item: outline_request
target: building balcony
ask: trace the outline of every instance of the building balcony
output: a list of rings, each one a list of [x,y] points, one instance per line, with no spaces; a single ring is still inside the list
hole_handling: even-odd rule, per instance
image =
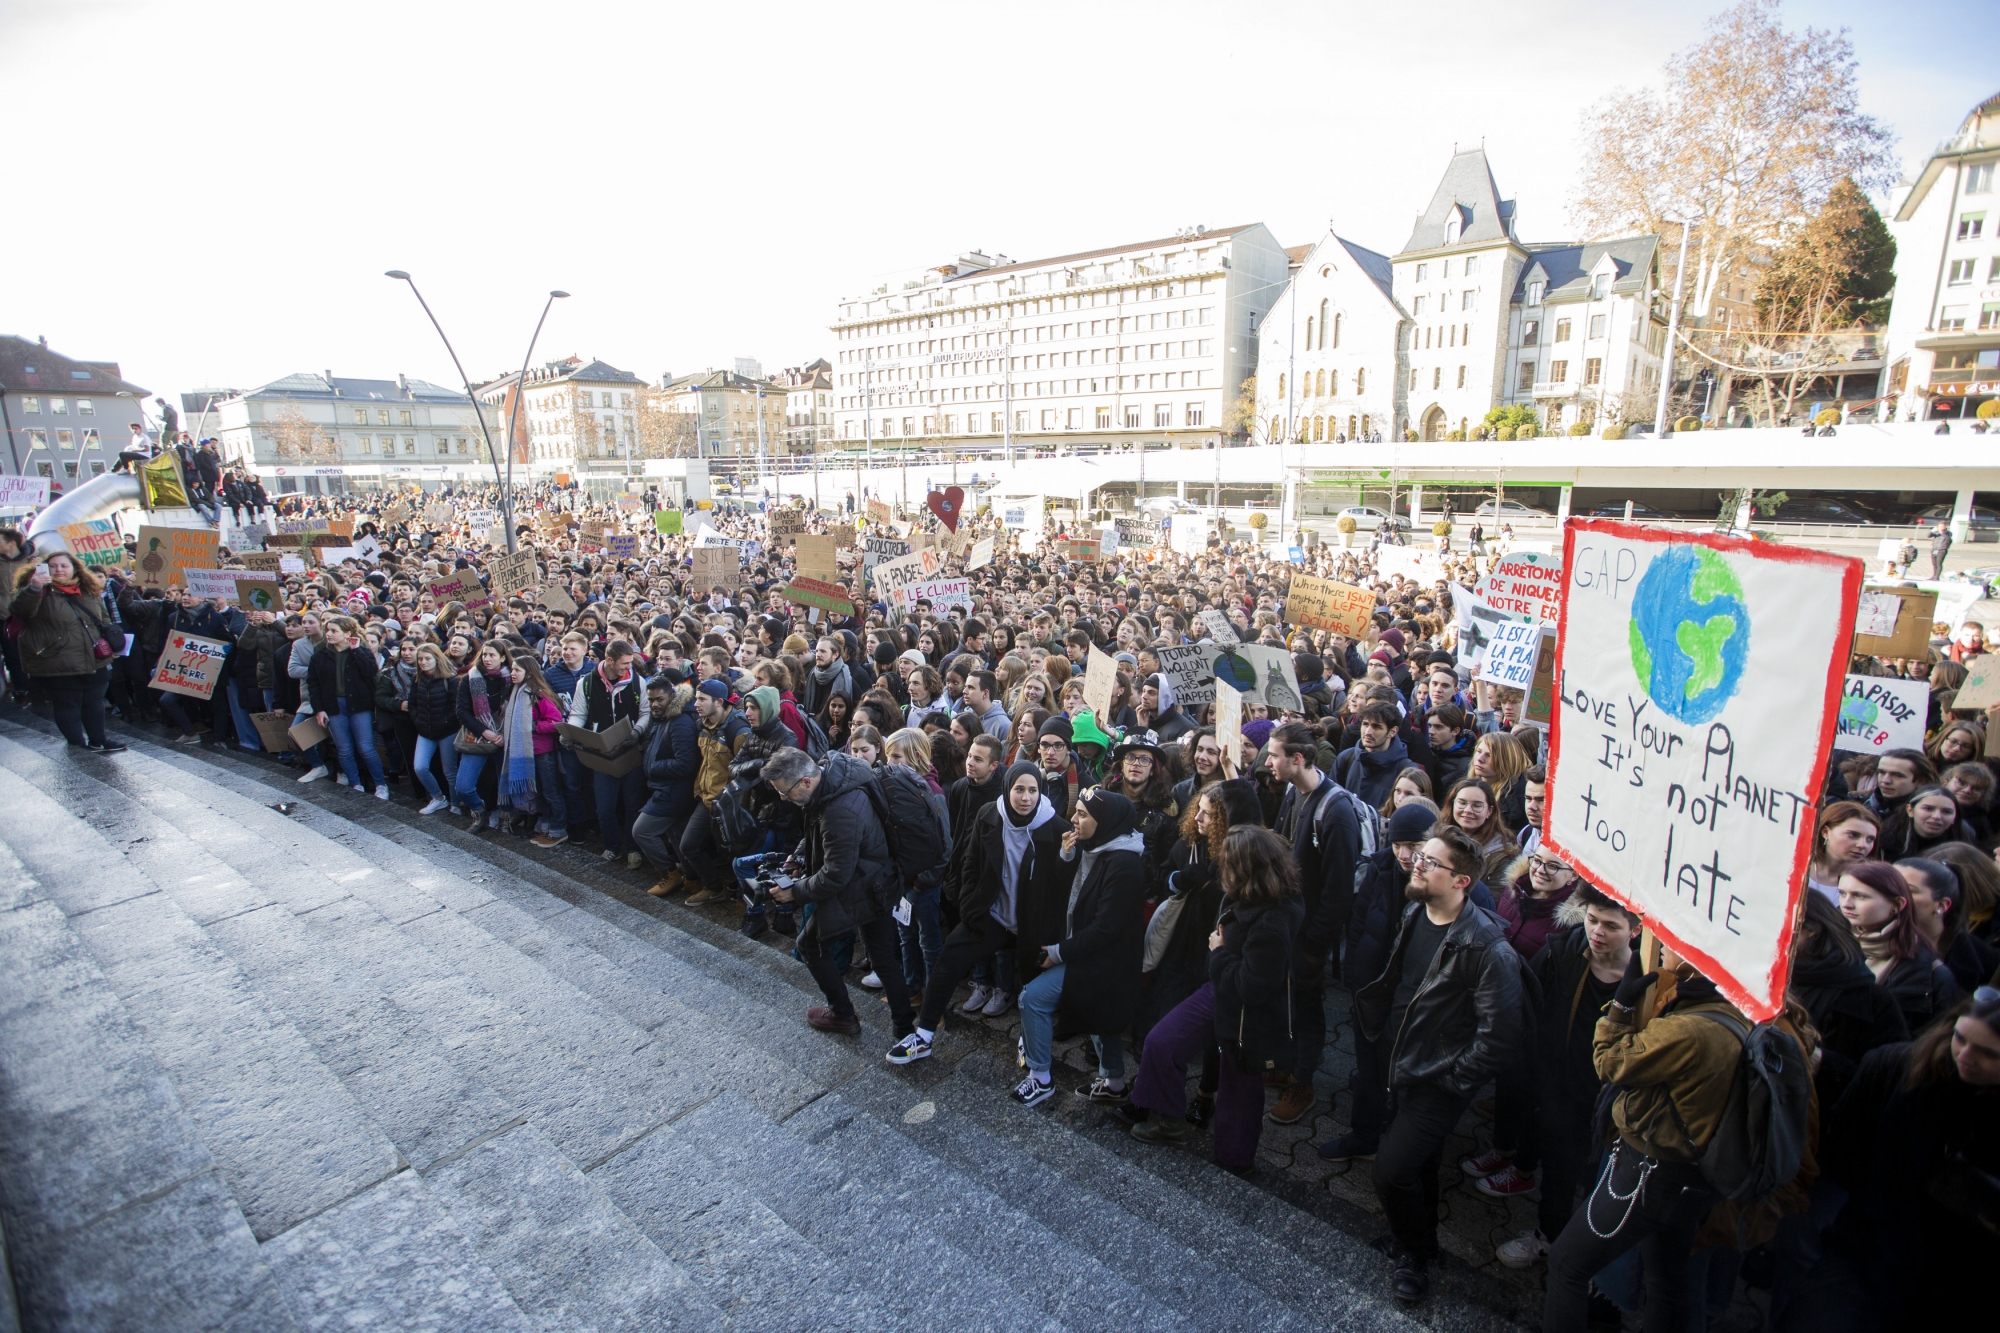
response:
[[[1576,396],[1581,386],[1576,381],[1537,381],[1533,383],[1530,394],[1534,398],[1571,398]]]

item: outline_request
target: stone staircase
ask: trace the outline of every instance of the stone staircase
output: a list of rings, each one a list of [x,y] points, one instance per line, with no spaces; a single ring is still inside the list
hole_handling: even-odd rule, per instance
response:
[[[1012,1054],[974,1025],[950,1026],[929,1063],[891,1070],[886,1007],[864,1001],[859,1042],[806,1029],[811,980],[787,955],[671,905],[646,911],[605,890],[598,863],[577,851],[558,866],[325,783],[299,789],[276,765],[134,740],[128,754],[72,757],[49,728],[15,711],[0,731],[0,1214],[22,1329],[825,1330],[1128,1330],[1514,1328],[1486,1275],[1446,1268],[1431,1306],[1411,1317],[1386,1301],[1386,1262],[1320,1207],[1223,1173],[1195,1154],[1144,1148],[1093,1115],[1022,1111],[1003,1095],[1015,1076]]]

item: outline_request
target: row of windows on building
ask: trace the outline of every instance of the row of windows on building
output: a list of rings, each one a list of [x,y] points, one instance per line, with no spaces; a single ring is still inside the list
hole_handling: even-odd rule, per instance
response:
[[[1212,324],[1214,307],[1199,307],[1115,318],[1034,325],[1012,330],[1011,344],[1015,346],[1036,341],[1056,341],[1117,336],[1146,331],[1161,331]],[[1008,344],[1006,332],[995,331],[976,335],[964,335],[884,344],[840,351],[837,360],[853,364],[911,356],[943,355],[954,352],[992,348],[997,352]]]
[[[1941,307],[1939,325],[1940,332],[1964,332],[1971,317],[1971,307],[1967,304],[1948,304]],[[1985,331],[2000,329],[2000,302],[1988,302],[1981,305],[1978,315],[1978,330]]]
[[[36,472],[40,477],[54,479],[57,463],[49,461],[35,463]],[[79,476],[79,461],[61,461],[62,476],[73,481]],[[101,461],[91,461],[88,465],[89,475],[95,477],[103,474],[106,470],[106,465]]]
[[[1341,393],[1341,373],[1337,368],[1306,372],[1298,382],[1301,397],[1309,398],[1328,397],[1338,397]],[[1367,391],[1367,370],[1359,367],[1354,374],[1353,394],[1364,395]],[[1278,396],[1283,399],[1287,391],[1288,375],[1281,373],[1278,380]]]
[[[88,398],[69,399],[60,397],[47,398],[48,414],[56,416],[69,415],[73,402],[75,414],[81,416],[95,415],[94,402]],[[41,415],[43,410],[43,398],[38,395],[23,395],[18,401],[22,415]]]
[[[1458,263],[1460,276],[1469,278],[1476,275],[1480,270],[1480,255],[1469,255],[1458,261],[1448,258],[1441,262],[1440,280],[1447,281],[1452,277],[1454,261]],[[1415,264],[1413,278],[1414,282],[1420,284],[1430,281],[1430,263],[1426,261]]]
[[[1346,420],[1346,430],[1342,431],[1340,418],[1336,416],[1317,416],[1299,419],[1299,440],[1303,442],[1321,442],[1330,441],[1344,443],[1348,441],[1365,439],[1373,430],[1372,416],[1368,414],[1350,414]],[[1283,438],[1283,418],[1274,415],[1270,421],[1268,438],[1274,442]]]
[[[1949,285],[1965,285],[1976,281],[1980,260],[1976,258],[1970,258],[1950,261],[1947,280]],[[1993,256],[1990,261],[1985,281],[1989,283],[2000,282],[2000,256]]]
[[[954,326],[1043,315],[1216,292],[1221,290],[1221,279],[1207,278],[1024,300],[960,309],[934,309],[866,327],[858,326],[835,330],[838,341],[850,341],[879,337],[886,333],[920,332],[942,325]],[[960,293],[946,291],[947,300]],[[863,356],[876,354],[862,349]]]
[[[1129,404],[1120,409],[1106,404],[1090,409],[1078,407],[1015,411],[1013,431],[1145,429],[1146,408]],[[918,423],[921,419],[923,436],[989,433],[999,435],[1006,429],[1006,415],[1002,412],[946,414],[879,418],[882,438],[919,437]],[[1181,404],[1178,413],[1180,426],[1199,429],[1205,425],[1206,405],[1198,401]],[[1176,429],[1176,406],[1170,402],[1151,405],[1152,429]],[[846,422],[846,438],[864,438],[866,423]]]
[[[381,455],[388,456],[397,454],[397,437],[389,435],[377,437],[363,435],[356,438],[357,452],[364,455],[373,455],[379,450]],[[454,440],[446,437],[435,437],[431,442],[435,452],[441,455],[454,452]],[[419,438],[415,436],[404,436],[402,440],[402,454],[413,455],[418,452]],[[455,453],[463,455],[470,453],[470,441],[468,437],[458,437],[455,441]]]
[[[1213,387],[1208,370],[1024,382],[1013,385],[1013,396],[1018,398],[1056,396],[1105,392],[1135,392]],[[988,384],[963,389],[931,390],[904,389],[916,402],[956,402],[999,399],[1006,396],[1003,385]],[[853,395],[842,397],[842,407],[852,410],[867,407],[866,395]],[[904,402],[899,393],[894,401],[886,389],[875,396],[876,406],[902,406]]]
[[[944,377],[993,375],[1005,370],[1015,373],[1065,366],[1129,363],[1146,360],[1194,358],[1214,355],[1213,339],[1187,339],[1171,341],[1025,355],[1007,358],[997,357],[909,367],[889,367],[843,373],[839,381],[847,386],[868,383],[884,384]]]
[[[53,431],[56,446],[59,450],[98,449],[102,445],[96,428],[83,428],[79,431],[70,429],[57,429]],[[45,450],[49,448],[51,432],[46,429],[28,429],[27,433],[31,450]]]

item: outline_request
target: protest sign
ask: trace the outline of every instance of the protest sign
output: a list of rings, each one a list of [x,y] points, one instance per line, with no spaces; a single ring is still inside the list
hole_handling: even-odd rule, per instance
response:
[[[1910,587],[1868,588],[1858,601],[1853,653],[1893,658],[1927,658],[1938,596],[1936,592]],[[1867,611],[1865,628],[1861,611]]]
[[[1537,623],[1508,623],[1497,626],[1487,643],[1480,670],[1480,679],[1493,686],[1527,691],[1532,684],[1540,654],[1543,627]]]
[[[1084,702],[1102,729],[1111,725],[1108,715],[1110,706],[1116,687],[1117,664],[1113,658],[1093,644],[1088,651],[1083,693]]]
[[[439,501],[427,505],[424,510],[424,518],[427,525],[434,529],[447,527],[454,521],[455,513],[453,505],[449,502]]]
[[[1965,664],[1967,671],[1966,679],[1954,697],[1950,706],[1955,711],[1982,711],[2000,705],[2000,655],[1989,652],[1969,659]]]
[[[218,562],[219,537],[213,530],[146,526],[139,529],[137,564],[139,586],[150,589],[184,586],[184,572],[191,568],[215,568]]]
[[[298,556],[280,554],[279,565],[279,571],[284,574],[304,574],[306,568],[304,560]]]
[[[1893,749],[1922,749],[1930,695],[1927,681],[1848,674],[1840,704],[1836,750],[1877,755]]]
[[[695,588],[704,592],[711,591],[718,586],[732,586],[738,583],[741,565],[737,550],[732,545],[698,547],[691,553],[693,582]]]
[[[1301,711],[1303,702],[1290,653],[1283,649],[1260,645],[1223,646],[1206,640],[1198,644],[1157,649],[1162,671],[1167,676],[1179,704],[1195,707],[1214,701],[1218,682],[1225,682],[1272,708],[1285,711]]]
[[[855,610],[854,605],[845,588],[831,579],[820,579],[801,575],[793,578],[789,584],[780,590],[780,595],[785,599],[799,605],[818,608],[837,616],[852,616]]]
[[[955,605],[971,608],[970,580],[964,577],[927,579],[904,585],[898,591],[897,595],[906,612],[913,611],[918,601],[928,601],[936,611]]]
[[[289,731],[295,715],[282,711],[250,713],[249,715],[263,750],[272,754],[291,754],[296,748]]]
[[[270,551],[251,551],[242,553],[240,557],[245,568],[253,571],[276,574],[282,570],[282,563],[287,557],[280,552]]]
[[[787,505],[769,510],[766,516],[768,536],[774,547],[786,544],[798,534],[804,531],[806,526],[804,513],[795,507]]]
[[[866,518],[869,522],[887,525],[892,521],[892,512],[889,505],[880,501],[871,499],[866,502],[865,509]]]
[[[490,600],[476,573],[470,569],[458,570],[434,580],[427,588],[440,610],[449,602],[458,601],[471,610],[476,602],[481,605]]]
[[[51,479],[39,476],[0,475],[0,510],[40,508],[48,503],[51,490]]]
[[[1059,554],[1065,559],[1075,563],[1094,563],[1101,559],[1103,553],[1101,541],[1094,539],[1072,539],[1061,543]]]
[[[641,540],[638,534],[618,532],[608,535],[605,544],[606,554],[614,559],[637,559],[641,553]]]
[[[601,552],[610,536],[614,535],[622,530],[616,522],[598,520],[580,524],[577,540],[579,550],[585,552]]]
[[[867,537],[863,539],[862,572],[864,579],[871,577],[874,569],[880,563],[911,554],[911,548],[907,542],[891,538]]]
[[[683,530],[683,512],[679,510],[663,510],[654,512],[653,517],[656,535],[680,535]]]
[[[1169,544],[1174,553],[1186,555],[1200,555],[1206,550],[1209,527],[1208,517],[1204,514],[1188,513],[1177,513],[1170,518]]]
[[[474,532],[481,532],[500,524],[503,520],[501,511],[493,509],[481,508],[469,511],[465,517],[466,526]]]
[[[619,718],[601,733],[564,722],[558,725],[559,735],[573,742],[573,752],[582,766],[613,777],[622,777],[637,767],[643,756],[644,747],[633,742],[631,722],[624,718]]]
[[[202,699],[211,698],[221,677],[222,666],[230,646],[227,642],[177,632],[170,635],[150,684],[152,688]]]
[[[800,533],[795,539],[794,551],[796,570],[799,576],[828,582],[838,578],[835,537],[823,534]]]
[[[322,743],[330,739],[330,732],[319,724],[312,715],[307,714],[298,717],[289,729],[288,733],[299,750],[309,752]]]
[[[1215,608],[1205,608],[1198,612],[1196,618],[1199,624],[1207,630],[1215,642],[1224,645],[1233,645],[1241,642],[1234,626],[1225,613]]]
[[[853,551],[858,529],[849,521],[836,521],[829,527],[839,551]]]
[[[1243,695],[1236,690],[1221,690],[1215,696],[1215,737],[1222,756],[1226,776],[1233,777],[1243,769],[1242,744]]]
[[[413,515],[411,506],[404,502],[398,501],[385,508],[381,516],[382,526],[391,527],[408,523]]]
[[[1936,592],[1936,602],[1930,617],[1932,623],[1943,622],[1954,632],[1966,621],[1973,606],[1986,598],[1988,585],[1983,581],[1968,581],[1960,576],[1929,584],[1928,590]]]
[[[972,546],[967,556],[964,567],[967,572],[979,569],[991,564],[994,558],[995,540],[989,537],[978,542]]]
[[[1375,595],[1368,590],[1333,580],[1302,574],[1293,574],[1284,602],[1285,616],[1290,623],[1309,628],[1324,629],[1351,639],[1361,639],[1367,632],[1377,604]]]
[[[727,547],[740,550],[742,545],[737,539],[726,537],[712,527],[704,525],[698,529],[695,535],[695,544],[697,548],[710,548]]]
[[[123,563],[126,553],[120,533],[114,520],[98,519],[60,526],[58,530],[69,553],[78,564],[94,568],[114,567]]]
[[[536,598],[537,603],[551,611],[559,612],[572,617],[579,608],[564,588],[559,585],[552,584],[540,590]]]
[[[627,494],[616,497],[615,508],[620,514],[640,512],[644,505],[643,496]]]
[[[1481,588],[1481,595],[1486,604],[1501,612],[1526,616],[1550,625],[1557,623],[1560,606],[1561,562],[1559,557],[1526,551],[1516,551],[1502,557],[1489,574]]]
[[[354,540],[353,548],[361,558],[370,563],[374,563],[378,560],[381,544],[378,538],[371,534],[366,534]]]
[[[237,594],[235,570],[191,568],[183,571],[184,585],[196,598],[221,602],[233,601]]]
[[[895,604],[901,601],[900,591],[907,586],[937,577],[942,571],[944,560],[943,553],[935,548],[928,548],[876,563],[870,576],[883,601]]]
[[[275,578],[236,571],[236,595],[238,603],[244,611],[254,610],[281,613],[285,610],[282,587]]]
[[[491,591],[494,597],[503,597],[535,588],[538,578],[537,567],[534,553],[528,549],[508,554],[497,554],[486,561]]]
[[[966,495],[961,487],[954,485],[943,490],[930,492],[926,498],[927,507],[934,513],[945,528],[953,533],[957,532]]]
[[[1675,533],[1608,520],[1572,520],[1564,532],[1564,596],[1556,665],[1557,693],[1549,751],[1548,844],[1590,882],[1645,916],[1650,927],[1755,1020],[1771,1019],[1783,1005],[1795,911],[1813,852],[1814,811],[1835,732],[1862,569],[1856,559],[1708,533]]]
[[[1142,519],[1120,519],[1115,522],[1117,543],[1120,548],[1150,549],[1156,546],[1159,538],[1159,529],[1157,523]]]
[[[1426,586],[1444,580],[1447,576],[1441,555],[1435,551],[1427,551],[1409,547],[1385,544],[1375,548],[1374,553],[1377,573],[1384,579],[1398,575]]]
[[[1523,721],[1544,731],[1549,729],[1552,719],[1555,691],[1556,635],[1550,631],[1543,634],[1539,648],[1535,673],[1524,699],[1521,715]]]
[[[1483,664],[1486,645],[1498,625],[1508,623],[1526,623],[1526,617],[1501,612],[1489,607],[1477,593],[1470,589],[1454,586],[1452,591],[1453,611],[1457,629],[1457,664],[1467,672]]]
[[[360,552],[352,546],[323,546],[317,548],[317,555],[323,567],[334,567],[347,560],[360,560]]]

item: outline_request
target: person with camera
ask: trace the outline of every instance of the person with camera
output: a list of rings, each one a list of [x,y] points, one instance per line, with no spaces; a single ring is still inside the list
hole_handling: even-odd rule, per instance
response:
[[[797,949],[829,1003],[807,1009],[807,1024],[822,1031],[858,1036],[860,1023],[839,968],[832,962],[830,944],[857,931],[874,959],[898,958],[900,943],[890,908],[904,887],[869,786],[875,781],[871,768],[850,756],[831,752],[822,766],[800,749],[786,747],[764,762],[763,779],[780,799],[802,809],[805,832],[786,870],[801,879],[772,889],[771,898],[782,905],[802,900],[813,905],[812,919],[801,929]],[[898,1039],[914,1031],[915,1017],[900,968],[886,966],[879,971]]]

